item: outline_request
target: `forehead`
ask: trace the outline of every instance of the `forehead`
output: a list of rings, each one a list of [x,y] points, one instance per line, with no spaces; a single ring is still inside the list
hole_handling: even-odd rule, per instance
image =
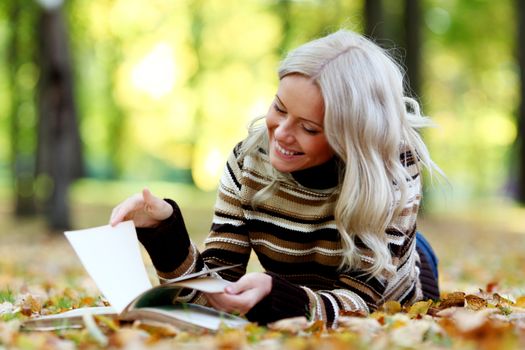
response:
[[[318,86],[311,78],[297,74],[293,74],[285,76],[281,79],[277,95],[284,105],[288,113],[296,117],[309,120],[322,125],[324,117],[324,101],[320,90]]]

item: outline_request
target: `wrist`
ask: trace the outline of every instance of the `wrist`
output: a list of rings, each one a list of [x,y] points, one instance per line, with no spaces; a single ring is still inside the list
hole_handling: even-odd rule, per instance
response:
[[[173,215],[174,211],[173,207],[165,198],[163,201],[163,206],[161,211],[161,215],[159,215],[160,219],[158,220],[161,222],[169,218]]]
[[[263,273],[264,279],[265,279],[264,286],[267,288],[265,288],[263,297],[265,297],[271,293],[273,285],[273,278],[269,274]]]

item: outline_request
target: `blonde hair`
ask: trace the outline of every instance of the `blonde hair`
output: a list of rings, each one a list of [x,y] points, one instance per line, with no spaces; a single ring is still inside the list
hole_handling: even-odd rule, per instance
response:
[[[394,271],[385,231],[392,218],[400,213],[407,200],[407,180],[410,176],[400,160],[401,146],[408,148],[417,160],[418,167],[426,167],[432,176],[433,171],[442,172],[431,159],[428,150],[416,129],[432,124],[429,119],[421,115],[418,103],[413,99],[404,96],[403,75],[401,68],[383,49],[360,35],[347,30],[340,30],[334,33],[307,43],[292,51],[282,62],[278,72],[280,79],[291,74],[300,74],[311,78],[320,87],[325,107],[324,124],[325,134],[330,146],[346,165],[342,171],[339,192],[334,215],[344,251],[341,269],[357,268],[361,263],[359,258],[360,248],[354,243],[357,236],[374,254],[374,264],[365,271],[373,276]],[[246,153],[267,140],[265,128],[252,123],[250,135],[244,148]],[[276,174],[273,182],[254,197],[252,202],[255,206],[276,191],[281,174]],[[396,190],[400,193],[400,198],[396,198]]]

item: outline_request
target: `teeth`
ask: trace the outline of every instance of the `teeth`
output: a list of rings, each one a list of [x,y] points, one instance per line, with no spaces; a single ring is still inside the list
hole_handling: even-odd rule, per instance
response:
[[[277,143],[275,143],[276,145],[277,150],[281,153],[285,155],[290,156],[299,154],[299,152],[294,152],[286,150],[283,148]]]

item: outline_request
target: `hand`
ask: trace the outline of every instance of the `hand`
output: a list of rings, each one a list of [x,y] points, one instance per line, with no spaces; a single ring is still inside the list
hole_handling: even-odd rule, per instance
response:
[[[132,219],[136,227],[155,227],[162,221],[171,216],[173,212],[172,206],[163,200],[153,195],[149,190],[145,188],[142,193],[138,193],[126,199],[114,208],[111,214],[110,221],[110,225],[114,226],[123,221]]]
[[[246,274],[233,284],[225,288],[225,292],[223,293],[205,294],[209,302],[214,308],[227,312],[245,314],[260,301],[271,292],[272,286],[272,277],[264,273],[257,272]]]

